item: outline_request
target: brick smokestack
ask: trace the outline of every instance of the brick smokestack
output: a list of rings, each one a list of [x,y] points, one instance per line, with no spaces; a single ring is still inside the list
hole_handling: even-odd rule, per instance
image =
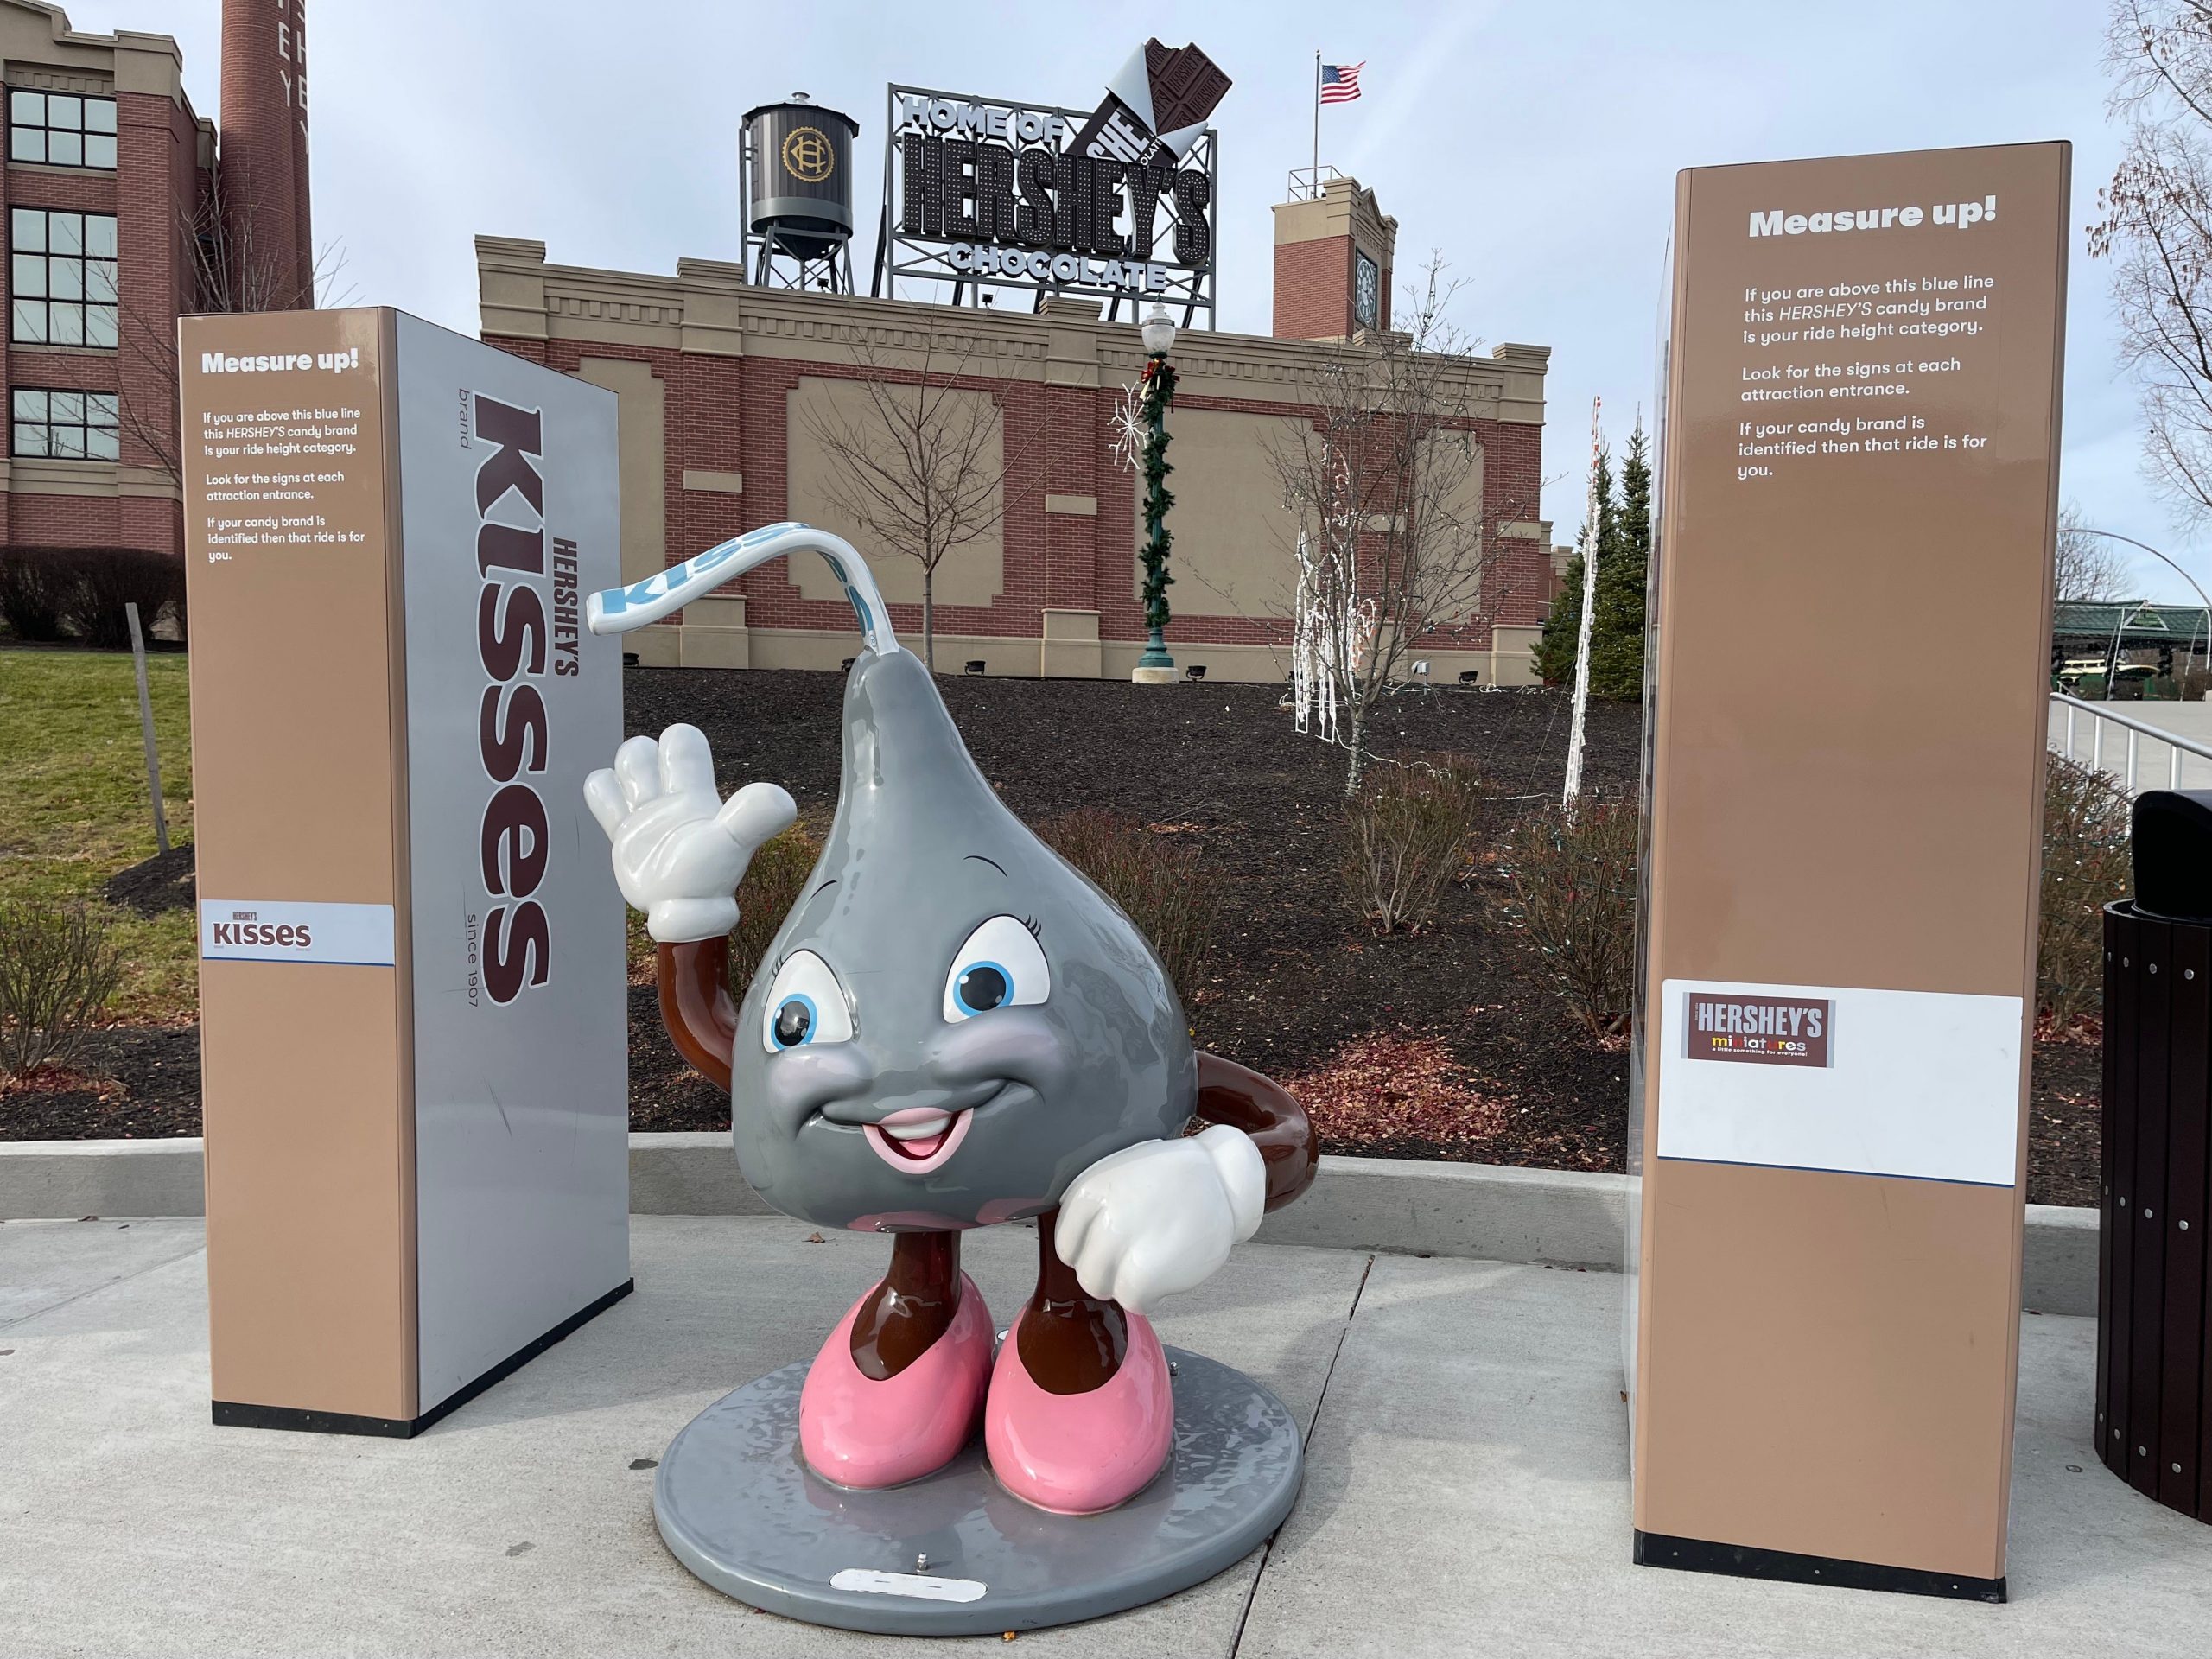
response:
[[[310,220],[304,0],[223,0],[219,163],[232,265],[233,306],[243,310],[312,307],[315,262]]]

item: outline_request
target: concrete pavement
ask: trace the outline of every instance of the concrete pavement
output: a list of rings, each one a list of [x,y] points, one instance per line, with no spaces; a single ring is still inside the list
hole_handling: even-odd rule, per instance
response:
[[[201,1224],[189,1220],[0,1223],[0,1647],[10,1655],[863,1654],[897,1646],[753,1613],[697,1583],[663,1550],[652,1523],[650,1463],[693,1414],[737,1382],[804,1357],[880,1263],[880,1241],[833,1235],[819,1244],[781,1218],[643,1217],[632,1224],[638,1292],[412,1443],[210,1427]],[[1306,1493],[1273,1548],[1172,1601],[1090,1625],[1022,1636],[1022,1647],[1078,1655],[1762,1654],[2202,1654],[2212,1619],[2212,1533],[2122,1487],[2088,1452],[2094,1330],[2084,1319],[2026,1319],[2009,1605],[1997,1608],[1632,1567],[1619,1347],[1622,1279],[1605,1273],[1257,1244],[1159,1319],[1162,1336],[1250,1370],[1313,1427]],[[1027,1292],[1034,1236],[1000,1228],[971,1236],[968,1264],[1002,1320]]]

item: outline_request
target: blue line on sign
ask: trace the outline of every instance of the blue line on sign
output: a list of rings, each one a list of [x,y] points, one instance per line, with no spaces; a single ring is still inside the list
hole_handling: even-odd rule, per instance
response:
[[[207,961],[257,962],[295,965],[359,965],[391,967],[397,964],[391,961],[282,957],[203,953],[200,960]]]
[[[1897,1173],[1845,1169],[1825,1166],[1705,1158],[1689,1158],[1656,1154],[1659,1161],[1713,1165],[1721,1166],[1777,1169],[1894,1179],[1904,1179],[2016,1191],[2017,1182],[1980,1182],[1961,1179],[1907,1174]]]

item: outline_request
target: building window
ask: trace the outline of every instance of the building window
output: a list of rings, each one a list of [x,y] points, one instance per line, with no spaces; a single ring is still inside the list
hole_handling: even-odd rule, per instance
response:
[[[118,458],[118,399],[115,392],[20,389],[13,390],[11,454],[21,456],[114,461]]]
[[[11,339],[19,343],[113,347],[118,344],[117,219],[110,215],[17,207],[10,212]]]
[[[117,165],[117,107],[114,99],[10,89],[9,94],[10,160],[54,165],[113,169]]]

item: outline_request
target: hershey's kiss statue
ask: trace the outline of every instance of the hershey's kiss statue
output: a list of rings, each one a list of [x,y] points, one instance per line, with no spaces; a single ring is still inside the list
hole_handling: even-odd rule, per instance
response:
[[[728,957],[738,884],[754,850],[795,819],[790,795],[766,781],[720,798],[706,738],[688,724],[631,740],[586,785],[589,806],[611,838],[615,880],[658,943],[660,1006],[672,1038],[694,1068],[731,1090],[734,1149],[746,1180],[775,1209],[818,1226],[890,1235],[889,1271],[853,1305],[804,1370],[797,1403],[797,1452],[772,1452],[785,1501],[807,1505],[806,1532],[827,1510],[887,1541],[969,1535],[912,1486],[959,1466],[944,1503],[980,1502],[1007,1548],[1034,1544],[1044,1516],[1095,1518],[1053,1533],[1069,1573],[1114,1531],[1096,1522],[1150,1491],[1160,1512],[1137,1542],[1173,1557],[1191,1516],[1172,1516],[1179,1438],[1189,1439],[1201,1483],[1236,1482],[1255,1395],[1281,1412],[1267,1391],[1209,1360],[1172,1365],[1146,1316],[1162,1299],[1199,1284],[1314,1175],[1315,1138],[1304,1110],[1268,1078],[1192,1049],[1182,1007],[1156,953],[1124,914],[1008,811],[975,766],[924,664],[898,645],[865,563],[842,540],[800,524],[756,531],[635,587],[594,596],[588,610],[594,632],[616,632],[652,620],[768,559],[810,550],[830,559],[868,645],[851,664],[844,698],[842,793],[821,859],[735,1007]],[[1003,1629],[1087,1615],[1168,1592],[1239,1557],[1277,1523],[1296,1492],[1295,1429],[1253,1499],[1239,1535],[1159,1573],[1148,1587],[1044,1599],[1027,1610],[991,1605],[993,1580],[920,1547],[916,1559],[824,1560],[827,1583],[857,1571],[914,1583],[845,1590],[863,1618],[813,1595],[804,1562],[753,1560],[783,1546],[709,1537],[724,1521],[693,1519],[679,1540],[668,1511],[683,1438],[664,1460],[658,1505],[664,1535],[692,1568],[742,1598],[804,1618],[881,1630]],[[959,1264],[963,1230],[1034,1217],[1039,1256],[1034,1294],[995,1318]],[[1198,1365],[1232,1396],[1217,1403],[1233,1445],[1210,1448],[1178,1408]],[[758,1452],[763,1419],[727,1427]],[[1221,1511],[1217,1493],[1186,1509]],[[949,1600],[969,1622],[943,1622]]]

